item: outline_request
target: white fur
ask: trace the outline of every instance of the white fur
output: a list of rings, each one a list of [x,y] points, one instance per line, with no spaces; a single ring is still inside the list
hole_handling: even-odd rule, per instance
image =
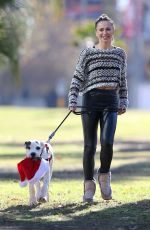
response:
[[[28,181],[26,180],[22,182],[20,180],[19,183],[20,187],[26,187],[28,183]]]
[[[50,144],[42,141],[32,140],[30,140],[30,145],[26,145],[31,148],[29,150],[27,147],[26,152],[26,156],[29,158],[31,158],[31,153],[35,153],[35,157],[41,157],[44,159],[49,159],[50,157],[50,163],[49,161],[45,162],[46,161],[41,161],[41,163],[40,167],[43,167],[45,163],[48,163],[49,166],[47,172],[43,175],[39,175],[40,171],[36,173],[34,177],[30,180],[28,181],[29,183],[29,204],[30,206],[35,205],[39,202],[45,202],[49,201],[49,185],[52,175],[53,154],[53,152],[52,148]],[[38,179],[42,177],[42,181]],[[25,146],[27,142],[25,142]],[[42,156],[41,154],[42,151]]]

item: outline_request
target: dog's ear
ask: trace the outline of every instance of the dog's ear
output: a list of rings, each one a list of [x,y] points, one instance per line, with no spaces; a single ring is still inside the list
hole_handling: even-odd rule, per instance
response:
[[[29,148],[30,144],[31,146],[31,141],[26,141],[24,144],[26,148]]]

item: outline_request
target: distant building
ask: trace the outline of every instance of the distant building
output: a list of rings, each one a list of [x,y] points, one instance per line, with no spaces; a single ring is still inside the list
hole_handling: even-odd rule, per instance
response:
[[[64,0],[65,10],[65,17],[70,18],[68,19],[79,20],[90,18],[88,19],[93,19],[97,18],[100,14],[102,9],[102,0]]]
[[[121,0],[117,0],[118,6],[120,6],[120,14],[118,14],[118,21],[120,21],[123,29],[123,34],[128,44],[129,48],[128,59],[130,59],[128,67],[129,71],[129,80],[128,78],[129,86],[130,106],[132,107],[139,108],[150,109],[150,100],[147,100],[147,98],[150,98],[150,0],[137,0],[135,5],[135,2],[131,0],[126,0],[123,5]]]

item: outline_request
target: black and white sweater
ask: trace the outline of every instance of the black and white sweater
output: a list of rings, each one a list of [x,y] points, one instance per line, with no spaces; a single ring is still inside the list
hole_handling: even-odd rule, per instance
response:
[[[103,86],[111,86],[117,88],[119,95],[120,103],[119,107],[125,106],[126,108],[128,105],[128,98],[127,81],[126,77],[127,67],[127,59],[125,51],[119,47],[113,47],[112,49],[102,50],[94,47],[92,48],[86,48],[81,52],[77,63],[75,72],[71,82],[69,93],[69,107],[76,106],[77,102],[77,98],[79,93],[83,94],[92,89]]]

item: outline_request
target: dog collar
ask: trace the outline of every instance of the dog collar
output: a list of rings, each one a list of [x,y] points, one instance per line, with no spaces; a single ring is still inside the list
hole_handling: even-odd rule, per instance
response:
[[[46,159],[45,160],[50,162],[52,159],[52,155],[50,158]]]

